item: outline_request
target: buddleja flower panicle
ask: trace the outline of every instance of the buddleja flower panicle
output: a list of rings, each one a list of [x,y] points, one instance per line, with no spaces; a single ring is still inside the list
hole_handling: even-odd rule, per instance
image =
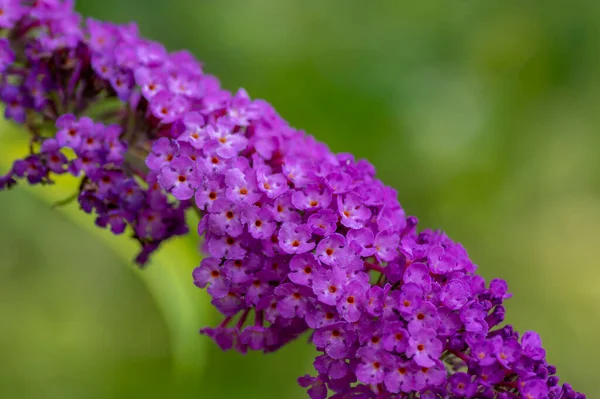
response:
[[[336,398],[585,398],[567,384],[559,385],[555,367],[547,363],[539,335],[531,331],[521,335],[505,324],[504,300],[510,298],[505,281],[496,279],[486,285],[464,248],[439,231],[417,231],[417,218],[407,216],[397,200],[397,192],[376,178],[374,166],[349,154],[335,154],[311,136],[290,126],[265,100],[253,100],[243,89],[233,94],[220,88],[218,79],[204,73],[201,64],[185,51],[170,53],[161,45],[140,37],[135,24],[119,25],[89,19],[83,27],[70,2],[0,0],[0,25],[8,34],[0,43],[1,92],[7,117],[28,127],[32,135],[31,154],[15,163],[11,171],[0,179],[0,188],[7,188],[24,179],[33,184],[51,183],[54,175],[67,173],[82,177],[78,198],[83,211],[96,213],[98,225],[120,235],[129,225],[143,249],[138,259],[142,264],[164,239],[187,232],[183,213],[193,207],[201,216],[197,233],[204,237],[203,250],[208,255],[193,272],[194,285],[207,290],[224,319],[218,327],[201,329],[223,349],[275,351],[307,330],[319,354],[314,362],[316,376],[302,376],[298,381],[313,399]],[[85,116],[93,105],[107,99],[119,100],[121,105],[96,118]],[[43,122],[56,126],[50,138],[39,133]]]

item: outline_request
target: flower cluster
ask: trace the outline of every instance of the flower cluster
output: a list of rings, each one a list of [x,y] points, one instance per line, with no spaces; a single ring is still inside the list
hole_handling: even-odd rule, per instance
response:
[[[408,397],[412,393],[419,392],[422,398],[585,398],[583,394],[575,393],[569,384],[559,385],[555,367],[546,362],[540,338],[537,333],[530,331],[521,336],[509,325],[500,327],[506,312],[501,302],[509,297],[505,280],[493,279],[487,288],[484,279],[473,273],[475,268],[461,245],[453,243],[444,233],[425,231],[419,234],[412,232],[402,236],[399,256],[380,271],[385,282],[371,286],[366,291],[357,291],[347,283],[342,296],[349,305],[362,304],[360,318],[322,320],[311,340],[322,353],[314,362],[318,377],[303,376],[298,382],[308,388],[313,399],[326,397],[328,389],[339,393],[334,398],[342,398],[350,392],[357,397],[371,398]]]
[[[147,106],[132,94],[132,68],[111,66],[112,74],[107,70],[108,46],[112,46],[106,28],[115,36],[126,38],[136,37],[134,25],[119,27],[89,21],[86,29],[80,29],[80,16],[72,11],[70,2],[52,1],[37,1],[27,7],[24,2],[8,0],[0,4],[0,27],[8,31],[7,38],[0,39],[0,97],[6,105],[5,117],[25,125],[31,132],[30,154],[14,163],[10,171],[0,178],[0,189],[13,186],[19,180],[26,180],[31,184],[48,184],[53,182],[53,176],[68,173],[82,178],[77,196],[81,209],[96,214],[96,225],[109,228],[114,234],[122,234],[129,225],[134,237],[142,247],[135,261],[143,265],[161,242],[173,236],[186,233],[185,210],[190,204],[185,201],[171,201],[160,187],[154,173],[148,173],[127,158],[135,159],[136,150],[148,144],[157,127],[152,125],[151,117],[144,112]],[[82,115],[96,104],[104,106],[106,116],[98,122]],[[122,101],[111,107],[109,101],[117,98]],[[104,123],[113,118],[117,123]]]
[[[224,319],[218,327],[202,329],[224,349],[273,351],[307,331],[320,354],[315,360],[316,377],[302,376],[299,381],[313,399],[336,398],[541,398],[568,399],[585,398],[568,384],[559,385],[555,367],[547,363],[539,336],[534,332],[518,333],[504,322],[503,301],[510,297],[504,280],[492,280],[487,287],[463,248],[438,231],[417,232],[417,218],[407,217],[397,200],[397,192],[376,179],[373,165],[346,154],[335,154],[312,137],[289,126],[266,101],[252,100],[243,89],[234,94],[221,89],[215,77],[204,74],[200,64],[187,52],[168,53],[162,45],[140,37],[134,24],[119,26],[89,19],[84,29],[70,2],[55,0],[0,0],[0,28],[9,32],[0,42],[1,95],[7,117],[25,125],[32,134],[30,156],[15,162],[10,172],[0,179],[0,188],[11,186],[20,178],[33,183],[50,183],[52,174],[70,173],[83,176],[78,198],[83,210],[97,213],[97,223],[121,234],[128,224],[142,245],[141,263],[166,238],[185,233],[184,211],[193,207],[202,215],[198,228],[207,256],[193,272],[194,284],[207,290]]]

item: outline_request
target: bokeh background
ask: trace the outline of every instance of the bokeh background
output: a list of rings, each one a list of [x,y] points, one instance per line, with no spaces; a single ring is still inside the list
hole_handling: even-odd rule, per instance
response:
[[[600,397],[598,335],[600,318],[600,2],[587,0],[539,1],[461,0],[457,1],[239,0],[78,0],[77,7],[84,15],[120,22],[137,21],[143,34],[165,43],[170,49],[189,48],[204,62],[206,70],[219,76],[227,89],[246,88],[253,97],[268,99],[293,125],[307,130],[336,150],[371,159],[385,183],[395,187],[407,212],[419,216],[422,226],[445,229],[453,239],[462,242],[486,278],[506,278],[515,297],[508,302],[508,318],[519,330],[538,330],[562,378],[593,398]],[[306,398],[294,378],[312,370],[313,352],[303,339],[273,355],[222,353],[206,338],[196,334],[201,326],[218,324],[219,316],[208,305],[206,296],[191,284],[190,271],[199,261],[193,237],[169,244],[143,274],[129,263],[135,249],[99,230],[72,205],[56,210],[51,202],[69,195],[68,189],[20,188],[0,195],[0,397],[5,398],[260,398]],[[19,130],[5,123],[0,126],[0,145],[16,156],[25,152]],[[0,167],[4,172],[10,160],[3,151]]]

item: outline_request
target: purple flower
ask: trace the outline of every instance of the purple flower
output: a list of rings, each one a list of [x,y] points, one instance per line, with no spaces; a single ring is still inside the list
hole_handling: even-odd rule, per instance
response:
[[[409,334],[404,327],[404,324],[401,322],[391,322],[384,327],[384,333],[383,346],[387,351],[392,352],[404,353],[408,345]]]
[[[442,345],[441,341],[437,339],[435,330],[425,328],[411,334],[408,344],[408,347],[406,351],[406,355],[414,360],[417,365],[424,367],[432,367],[437,364],[440,355],[442,351]]]
[[[11,65],[14,61],[15,57],[14,53],[11,48],[8,40],[4,38],[0,38],[0,72],[4,72],[10,64]]]
[[[378,317],[382,315],[385,302],[386,295],[386,291],[378,286],[371,286],[367,292],[366,297],[366,310],[369,314],[373,316]]]
[[[521,345],[523,349],[523,353],[533,360],[541,360],[545,358],[545,350],[541,347],[542,342],[539,336],[536,332],[532,331],[528,331],[523,334],[521,341]]]
[[[13,165],[13,171],[14,175],[21,178],[25,177],[30,184],[34,184],[42,182],[46,177],[48,172],[42,163],[39,157],[33,155],[21,160],[17,160]]]
[[[415,384],[415,388],[418,390],[423,390],[429,387],[437,387],[443,384],[446,380],[447,375],[447,371],[437,366],[435,367],[424,367],[418,368],[415,374],[414,380]]]
[[[176,142],[163,137],[154,142],[152,146],[152,151],[145,160],[146,164],[152,171],[160,171],[165,166],[169,165],[178,155],[179,147]]]
[[[313,289],[319,301],[325,304],[335,306],[344,293],[343,290],[347,283],[348,278],[345,272],[339,268],[335,267],[330,270],[325,271],[317,275],[313,279]]]
[[[452,394],[456,395],[461,398],[471,398],[474,396],[477,389],[477,385],[472,382],[472,377],[468,374],[463,372],[459,372],[454,374],[450,377],[450,390]]]
[[[383,353],[381,353],[369,348],[362,348],[357,351],[357,354],[361,361],[356,367],[356,376],[359,381],[365,384],[378,384],[384,382],[385,372],[387,368],[387,364],[391,363],[391,356],[387,356]]]
[[[134,78],[137,85],[141,87],[141,91],[143,95],[147,100],[151,100],[157,94],[165,89],[166,74],[160,70],[154,70],[144,67],[135,69],[134,74]],[[191,113],[184,116],[184,122],[188,118],[193,121],[194,117],[189,115],[195,115]],[[188,125],[189,124],[185,123],[187,129]]]
[[[456,265],[456,261],[453,257],[445,253],[444,247],[437,245],[431,249],[427,257],[429,266],[432,272],[436,274],[445,274],[450,272],[454,269]]]
[[[290,261],[290,268],[291,272],[288,275],[289,279],[296,284],[308,286],[312,285],[313,278],[319,267],[319,262],[313,253],[304,253],[303,254],[294,256]]]
[[[548,394],[548,388],[544,381],[539,379],[530,379],[532,380],[525,381],[521,388],[520,387],[520,392],[523,398],[527,399],[546,398]]]
[[[312,399],[325,399],[327,396],[327,386],[325,382],[320,378],[316,378],[306,375],[298,378],[298,384],[302,387],[309,388],[308,391],[309,397]]]
[[[396,393],[403,392],[407,393],[417,390],[415,378],[416,372],[416,366],[410,362],[398,361],[394,368],[387,372],[384,378],[385,387],[389,392]]]
[[[501,300],[510,298],[513,295],[507,292],[508,288],[506,281],[499,279],[493,279],[490,283],[490,293],[493,298]]]
[[[308,299],[311,295],[311,292],[308,288],[289,283],[286,283],[279,286],[275,289],[275,294],[281,298],[277,303],[277,309],[282,316],[286,318],[299,317],[303,317],[307,314],[309,304]]]
[[[288,192],[276,198],[270,208],[272,212],[274,219],[278,222],[290,222],[298,224],[302,221],[300,215],[297,211],[293,206],[291,202],[291,193]]]
[[[339,213],[341,217],[341,222],[343,225],[352,229],[358,229],[364,227],[365,223],[371,216],[371,212],[361,201],[359,197],[355,194],[350,193],[344,196],[338,196],[337,203]]]
[[[340,234],[332,234],[321,241],[315,250],[319,261],[326,265],[332,266],[333,265],[347,263],[347,259],[349,256],[348,252],[345,247],[346,241],[344,237]]]
[[[477,340],[470,344],[471,350],[471,354],[474,360],[481,366],[488,366],[493,365],[496,361],[496,346],[493,341],[483,340]]]
[[[175,122],[179,118],[189,109],[189,102],[182,96],[172,94],[166,90],[163,90],[153,97],[150,102],[150,107],[152,114],[164,124]]]
[[[350,230],[347,234],[347,238],[348,242],[353,249],[356,253],[363,257],[368,257],[373,255],[378,252],[374,245],[374,236],[372,230],[368,228],[362,228],[360,229]]]
[[[226,192],[229,199],[233,201],[239,201],[254,205],[262,196],[257,190],[254,178],[250,175],[246,175],[240,170],[236,168],[228,171],[225,176],[225,180],[227,188]]]
[[[305,190],[293,192],[292,202],[295,207],[300,210],[313,210],[321,208],[326,208],[331,202],[332,196],[328,189],[321,190],[318,185],[310,185]]]
[[[383,261],[388,262],[394,260],[398,255],[397,249],[399,242],[399,238],[398,234],[387,232],[379,232],[375,238],[374,242],[374,246],[376,250],[375,256],[379,261]]]
[[[247,283],[252,277],[252,273],[260,269],[259,260],[257,256],[250,254],[243,259],[229,260],[224,262],[223,269],[224,273],[231,283],[236,284]]]
[[[345,377],[349,375],[350,369],[348,363],[341,359],[334,359],[325,354],[316,357],[314,364],[315,369],[321,374],[327,375],[333,379],[340,379]]]
[[[208,215],[209,221],[209,229],[218,235],[228,235],[232,237],[238,237],[243,231],[242,215],[244,209],[232,202],[224,198],[216,200],[213,204],[212,209],[212,213]]]
[[[210,139],[205,146],[205,151],[210,154],[215,153],[222,158],[227,159],[234,157],[241,151],[246,148],[247,140],[244,136],[238,133],[233,133],[231,127],[223,124],[219,124],[215,125],[207,125],[203,134],[207,135]]]
[[[423,294],[421,288],[415,284],[405,284],[402,291],[396,291],[394,297],[397,309],[403,314],[408,316],[413,314],[416,309],[420,307],[422,300],[422,296]]]
[[[329,356],[334,359],[341,359],[347,357],[349,353],[353,350],[353,345],[356,340],[356,334],[352,331],[344,328],[343,324],[337,323],[315,331],[312,340],[316,347],[323,350]]]
[[[405,284],[413,283],[419,287],[425,292],[430,291],[431,287],[431,278],[428,267],[424,264],[420,263],[414,263],[407,267],[403,275],[402,280]]]
[[[161,172],[158,178],[161,186],[169,188],[175,197],[180,200],[190,199],[194,195],[195,189],[200,186],[201,181],[197,175],[193,162],[188,158],[182,157],[174,160],[166,167],[162,168]]]
[[[420,306],[415,309],[412,315],[408,317],[409,321],[408,326],[410,331],[416,331],[423,328],[430,328],[437,329],[440,323],[440,320],[436,306],[432,302],[426,301],[422,301]]]
[[[369,287],[369,285],[357,280],[349,282],[345,288],[342,295],[338,301],[337,305],[337,309],[342,317],[348,322],[352,323],[358,321],[361,317],[363,305],[366,300],[366,292]]]
[[[224,349],[274,351],[312,328],[311,341],[319,352],[314,364],[318,376],[298,379],[313,399],[365,398],[369,399],[416,395],[423,399],[450,398],[583,398],[569,384],[559,385],[555,367],[547,364],[539,336],[532,331],[520,336],[509,324],[499,327],[505,318],[504,300],[510,298],[506,281],[495,279],[487,286],[463,247],[438,230],[417,231],[417,218],[407,216],[397,200],[397,192],[377,179],[374,166],[349,154],[335,154],[311,136],[290,126],[265,100],[253,100],[242,88],[235,95],[221,88],[218,79],[203,72],[201,64],[187,51],[168,53],[163,45],[140,37],[136,24],[118,25],[91,20],[83,24],[71,1],[49,0],[28,1],[0,0],[0,25],[6,38],[0,40],[0,71],[7,75],[0,93],[7,117],[26,125],[34,133],[28,155],[16,161],[8,173],[0,177],[0,190],[25,180],[32,184],[51,184],[56,174],[69,173],[82,179],[76,196],[82,210],[94,214],[97,224],[119,235],[129,228],[141,248],[135,260],[142,265],[164,240],[187,233],[186,210],[194,205],[201,214],[198,230],[206,257],[193,272],[194,283],[212,295],[212,303],[225,317],[218,328],[200,330]],[[106,100],[117,106],[95,119],[73,116],[90,114],[89,105]],[[36,134],[40,118],[54,122],[57,130]],[[148,151],[144,166],[140,158]]]
[[[315,247],[315,243],[309,241],[311,237],[310,228],[305,225],[297,225],[293,223],[285,222],[287,223],[283,223],[278,235],[279,241],[279,245],[283,251],[289,254],[299,254],[310,251]]]
[[[224,187],[218,179],[203,179],[202,185],[196,190],[195,197],[195,202],[197,206],[200,210],[206,210],[211,211],[212,207],[216,200],[220,199],[225,197]]]
[[[0,13],[0,28],[12,28],[15,24],[27,10],[26,8],[20,5],[21,1],[19,0],[0,0],[0,10],[2,10],[2,13]]]
[[[259,190],[265,193],[269,198],[273,199],[278,197],[284,193],[288,189],[287,180],[283,175],[279,173],[274,174],[270,174],[265,173],[265,170],[257,170],[257,182]]]
[[[307,221],[307,225],[311,228],[313,234],[316,234],[322,236],[328,236],[332,234],[336,230],[337,226],[338,216],[330,209],[322,209],[313,214],[309,217]]]
[[[272,219],[272,215],[270,211],[264,208],[259,208],[252,206],[246,206],[242,212],[242,220],[247,226],[248,231],[253,238],[262,240],[270,238],[276,228],[276,224]]]
[[[221,298],[227,295],[230,289],[230,285],[227,280],[226,280],[218,260],[213,258],[204,258],[199,267],[195,268],[193,272],[194,284],[200,288],[204,288],[209,284],[208,293],[215,298]]]
[[[494,339],[494,353],[498,362],[507,368],[510,368],[510,365],[518,359],[521,353],[521,347],[515,338],[503,341],[501,337],[496,336]]]
[[[42,144],[39,152],[45,155],[45,161],[47,166],[49,170],[55,173],[60,174],[65,173],[68,166],[68,161],[65,155],[60,151],[61,149],[56,139],[46,139]]]
[[[469,285],[462,280],[458,279],[452,279],[444,285],[440,297],[442,303],[447,307],[454,310],[457,310],[463,307],[468,301],[471,296]]]

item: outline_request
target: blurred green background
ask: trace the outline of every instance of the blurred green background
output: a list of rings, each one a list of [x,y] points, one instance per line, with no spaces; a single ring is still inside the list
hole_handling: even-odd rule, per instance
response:
[[[374,162],[384,182],[396,188],[407,213],[419,216],[423,227],[442,228],[465,246],[485,277],[506,278],[515,297],[508,302],[508,319],[520,330],[538,330],[561,377],[592,398],[600,397],[597,360],[600,319],[600,53],[600,2],[588,0],[538,1],[461,0],[457,1],[239,0],[78,0],[77,7],[84,15],[120,22],[136,20],[144,34],[165,43],[170,49],[189,48],[205,63],[206,70],[219,76],[227,89],[246,88],[253,97],[267,98],[292,125],[305,129],[338,151],[351,152]],[[219,316],[208,306],[206,295],[191,284],[190,271],[199,261],[194,238],[170,243],[143,274],[129,263],[134,248],[98,229],[73,206],[54,211],[49,204],[70,194],[67,187],[27,189],[23,186],[0,196],[0,398],[116,398],[120,397],[285,398],[306,398],[294,378],[312,370],[313,352],[303,339],[273,355],[222,353],[206,338],[196,334],[201,326],[218,324]],[[19,131],[3,123],[0,130],[0,147],[9,148],[19,142]]]

